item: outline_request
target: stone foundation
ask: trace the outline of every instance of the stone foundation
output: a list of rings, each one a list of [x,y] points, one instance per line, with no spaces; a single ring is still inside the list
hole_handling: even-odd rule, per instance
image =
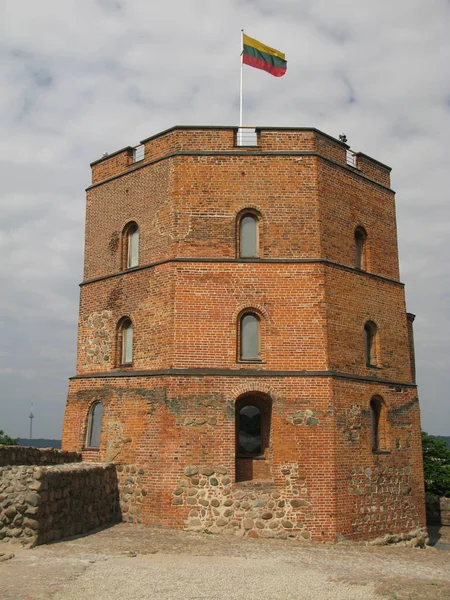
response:
[[[226,469],[222,466],[206,467],[187,466],[184,471],[185,477],[180,479],[178,487],[173,490],[172,505],[189,507],[189,511],[185,526],[186,530],[256,537],[308,540],[312,537],[307,525],[311,518],[309,514],[311,509],[304,480],[297,478],[295,471],[297,465],[286,465],[282,471],[286,480],[284,488],[280,490],[270,481],[259,481],[243,482],[232,485]]]
[[[143,523],[142,510],[142,506],[148,493],[144,485],[145,470],[134,465],[120,465],[116,465],[119,494],[120,508],[123,521],[133,523]]]
[[[387,534],[366,542],[367,545],[389,545],[394,544],[401,546],[416,548],[424,548],[428,542],[428,534],[426,528],[419,528],[409,532],[397,534]]]

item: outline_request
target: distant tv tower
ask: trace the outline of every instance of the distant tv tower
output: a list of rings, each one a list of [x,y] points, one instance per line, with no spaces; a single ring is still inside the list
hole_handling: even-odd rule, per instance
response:
[[[32,439],[32,420],[34,419],[34,415],[32,411],[33,407],[33,402],[31,402],[31,406],[29,418],[30,419],[30,423],[29,438]]]

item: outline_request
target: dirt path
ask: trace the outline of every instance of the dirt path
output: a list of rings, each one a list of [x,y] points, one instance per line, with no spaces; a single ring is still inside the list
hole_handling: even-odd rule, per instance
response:
[[[15,552],[14,558],[0,562],[0,600],[138,600],[142,599],[225,600],[241,599],[250,600],[423,600],[450,600],[450,549],[436,550],[432,548],[424,550],[395,547],[375,547],[340,544],[318,544],[266,539],[247,539],[163,530],[120,524],[91,535],[28,550],[11,550],[8,543],[0,545],[0,552]]]

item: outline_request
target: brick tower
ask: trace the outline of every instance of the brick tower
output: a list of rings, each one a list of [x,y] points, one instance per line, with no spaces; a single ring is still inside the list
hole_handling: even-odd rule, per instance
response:
[[[361,153],[352,153],[345,143],[311,128],[262,128],[242,138],[233,127],[175,127],[92,163],[92,185],[88,188],[84,280],[81,285],[77,371],[70,381],[63,433],[63,449],[83,451],[84,460],[116,462],[124,520],[214,532],[234,530],[242,535],[326,540],[375,538],[388,533],[407,533],[421,528],[425,523],[419,408],[415,382],[412,328],[413,315],[406,313],[404,289],[399,277],[394,198],[387,166]]]

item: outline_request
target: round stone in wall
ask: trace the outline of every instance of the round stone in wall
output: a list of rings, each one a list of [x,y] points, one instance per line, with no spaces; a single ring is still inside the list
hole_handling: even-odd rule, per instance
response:
[[[215,467],[214,468],[216,473],[222,475],[226,475],[227,473],[227,469],[225,467],[221,466],[217,466]]]
[[[210,476],[214,474],[214,469],[211,467],[205,467],[200,470],[201,474],[209,477]]]
[[[198,473],[198,469],[194,466],[191,466],[189,465],[185,467],[184,472],[187,477],[195,475]]]

